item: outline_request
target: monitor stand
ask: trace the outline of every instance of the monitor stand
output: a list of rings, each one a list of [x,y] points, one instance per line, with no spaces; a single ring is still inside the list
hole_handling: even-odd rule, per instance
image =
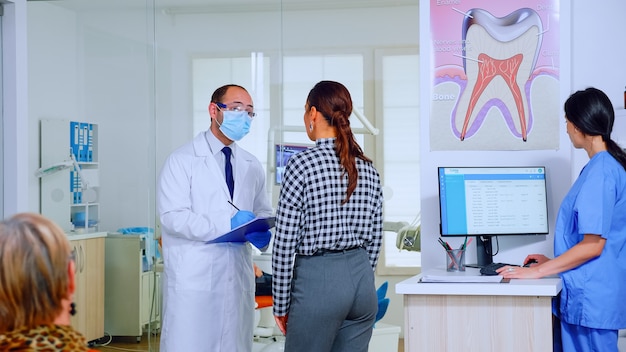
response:
[[[492,236],[478,235],[480,236],[476,236],[477,242],[476,246],[477,248],[477,267],[481,268],[489,264],[493,263],[493,253],[492,240]]]

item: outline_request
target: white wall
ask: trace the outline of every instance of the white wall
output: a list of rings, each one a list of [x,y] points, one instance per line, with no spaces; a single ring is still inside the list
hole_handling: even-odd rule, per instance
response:
[[[31,211],[39,212],[39,179],[34,176],[34,171],[45,165],[40,165],[39,126],[39,119],[56,119],[79,120],[83,119],[80,95],[78,70],[68,68],[78,68],[78,55],[76,25],[76,13],[41,2],[28,5],[28,44],[28,132],[30,137],[28,165],[29,202]],[[45,18],[55,18],[54,24],[42,28],[41,25],[49,22]]]
[[[96,16],[102,23],[101,29],[96,26],[91,17],[77,11],[59,6],[54,2],[30,2],[28,6],[29,92],[29,131],[31,146],[29,153],[29,169],[35,171],[39,166],[39,132],[38,121],[44,118],[91,122],[99,124],[98,152],[100,165],[100,230],[114,231],[122,227],[141,226],[154,226],[154,181],[155,177],[154,156],[154,100],[153,55],[147,42],[151,39],[145,13],[137,11],[129,13],[100,13]],[[39,202],[39,181],[29,173],[30,192],[29,201],[33,210],[37,211]]]
[[[612,102],[616,111],[616,119],[611,138],[619,143],[622,147],[626,147],[626,112],[624,104],[624,89],[626,85],[626,46],[623,39],[626,28],[626,22],[623,17],[626,12],[626,2],[619,0],[611,0],[599,2],[580,0],[573,0],[571,31],[572,35],[571,76],[571,92],[593,86],[602,90],[608,95]],[[576,177],[589,158],[583,150],[576,150],[573,154],[572,177]]]

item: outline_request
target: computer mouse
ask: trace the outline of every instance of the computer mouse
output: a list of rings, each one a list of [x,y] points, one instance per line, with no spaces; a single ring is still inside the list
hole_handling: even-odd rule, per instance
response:
[[[516,265],[504,263],[499,263],[495,262],[497,263],[490,263],[486,265],[481,267],[480,272],[482,275],[489,276],[499,275],[499,274],[496,270],[502,267],[507,266],[518,266]]]
[[[530,259],[527,263],[522,266],[525,267],[530,267],[532,263],[533,264],[538,263],[537,260],[533,259]]]

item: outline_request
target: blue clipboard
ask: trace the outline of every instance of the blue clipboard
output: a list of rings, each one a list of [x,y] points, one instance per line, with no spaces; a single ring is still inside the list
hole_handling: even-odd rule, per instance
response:
[[[275,226],[275,217],[264,217],[262,218],[256,218],[233,229],[229,232],[213,240],[207,241],[207,244],[211,243],[232,242],[244,242],[248,241],[246,234],[257,232],[262,232],[266,231]]]

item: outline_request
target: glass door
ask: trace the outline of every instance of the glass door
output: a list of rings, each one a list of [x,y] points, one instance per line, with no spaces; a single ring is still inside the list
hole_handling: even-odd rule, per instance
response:
[[[2,59],[3,55],[3,43],[2,39],[3,35],[2,30],[2,23],[4,9],[2,4],[0,4],[0,131],[5,131],[4,124],[3,91],[3,63]],[[4,137],[3,133],[0,133],[0,219],[4,218],[4,173]]]

